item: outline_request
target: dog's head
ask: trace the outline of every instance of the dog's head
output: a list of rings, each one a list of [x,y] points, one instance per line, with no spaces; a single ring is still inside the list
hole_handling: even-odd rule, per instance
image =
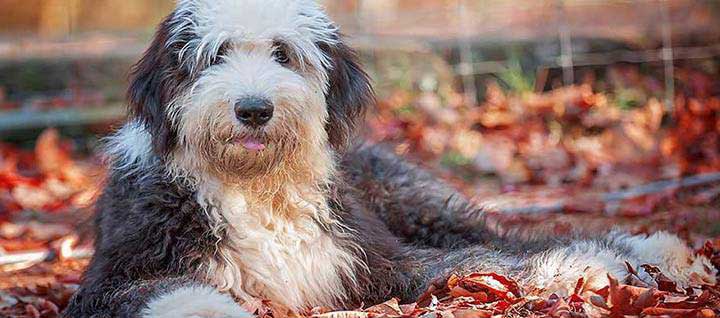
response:
[[[341,151],[347,144],[367,107],[373,103],[373,94],[368,77],[359,65],[356,54],[344,44],[338,30],[314,0],[179,0],[176,10],[161,24],[150,47],[132,71],[128,96],[133,120],[142,124],[151,136],[153,152],[162,159],[188,161],[209,168],[211,173],[250,176],[265,172],[288,160],[298,160],[298,156],[314,156],[323,151]]]

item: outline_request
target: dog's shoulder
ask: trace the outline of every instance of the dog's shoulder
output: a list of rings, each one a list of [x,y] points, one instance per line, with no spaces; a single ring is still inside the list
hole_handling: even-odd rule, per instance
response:
[[[96,202],[96,228],[97,232],[96,247],[101,259],[105,253],[112,257],[113,267],[129,273],[140,275],[144,272],[188,273],[187,269],[199,264],[202,258],[211,254],[215,239],[211,234],[213,229],[212,222],[195,198],[194,192],[187,187],[169,177],[161,167],[154,166],[136,170],[129,174],[125,171],[119,170],[111,171],[103,193]]]
[[[138,169],[127,167],[110,170],[104,190],[97,203],[98,212],[105,215],[109,214],[120,213],[125,216],[137,214],[148,215],[157,215],[169,210],[178,211],[172,215],[184,214],[201,208],[196,200],[194,191],[188,186],[170,175],[162,165],[154,164]]]

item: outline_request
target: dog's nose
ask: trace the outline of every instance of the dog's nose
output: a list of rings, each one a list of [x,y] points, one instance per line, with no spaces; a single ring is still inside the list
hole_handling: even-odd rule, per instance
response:
[[[236,102],[234,109],[237,119],[242,123],[249,126],[256,127],[264,125],[273,117],[274,107],[272,103],[268,99],[257,97],[245,97]]]

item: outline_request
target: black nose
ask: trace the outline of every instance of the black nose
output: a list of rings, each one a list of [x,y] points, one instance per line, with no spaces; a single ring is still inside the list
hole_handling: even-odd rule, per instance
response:
[[[242,123],[249,126],[256,127],[264,125],[273,117],[274,107],[272,103],[267,99],[258,97],[245,97],[236,102],[234,109],[237,119]]]

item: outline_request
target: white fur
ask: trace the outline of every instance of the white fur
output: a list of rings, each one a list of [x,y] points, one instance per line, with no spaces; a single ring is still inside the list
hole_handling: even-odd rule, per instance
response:
[[[703,256],[696,256],[690,248],[678,236],[665,232],[658,232],[649,236],[640,236],[618,235],[617,239],[631,248],[633,256],[642,262],[638,265],[647,264],[659,267],[665,275],[677,282],[683,287],[687,287],[693,285],[704,284],[715,285],[717,272],[710,260]]]
[[[170,108],[172,118],[179,118],[180,141],[183,146],[196,147],[192,143],[210,127],[232,130],[234,134],[240,133],[243,128],[237,122],[233,109],[234,101],[246,96],[256,96],[269,99],[275,106],[275,114],[264,130],[272,134],[286,133],[299,134],[291,125],[300,122],[308,126],[323,127],[327,116],[323,88],[324,82],[311,81],[292,71],[277,64],[269,58],[271,47],[266,45],[245,50],[241,49],[229,55],[226,63],[209,69],[200,77],[186,96],[182,97]],[[296,136],[296,139],[315,137],[320,138],[314,135]]]
[[[209,287],[193,286],[195,287],[184,287],[176,290],[152,300],[141,314],[143,318],[250,318],[252,315],[244,311],[230,296],[224,295]]]
[[[323,195],[312,189],[289,189],[292,201],[286,210],[270,207],[268,203],[256,202],[241,191],[225,190],[224,197],[219,198],[217,210],[228,223],[227,234],[228,248],[220,250],[220,262],[212,261],[208,264],[210,279],[223,290],[228,290],[240,298],[247,300],[257,297],[270,299],[275,305],[284,309],[295,310],[323,305],[333,305],[344,299],[346,290],[342,278],[353,279],[355,270],[362,266],[351,251],[337,244],[329,232],[332,228],[327,223],[331,217]],[[337,232],[333,235],[342,236],[347,234]]]
[[[316,42],[335,43],[337,30],[315,0],[180,0],[175,14],[173,35],[191,34],[196,37],[186,45],[180,58],[193,68],[200,64],[207,63],[224,42],[230,41],[234,43],[245,42],[259,43],[282,39],[286,41],[298,52],[298,56],[317,69],[328,65],[328,60],[315,44]],[[179,36],[173,36],[167,45],[171,45],[179,40]]]
[[[608,285],[607,274],[623,281],[629,273],[626,262],[639,272],[639,278],[649,284],[654,284],[650,275],[640,267],[646,264],[656,266],[667,276],[682,287],[696,286],[704,284],[715,285],[717,271],[705,256],[696,256],[684,242],[675,235],[664,232],[659,232],[649,236],[633,236],[613,230],[604,241],[580,241],[572,243],[569,247],[553,249],[529,260],[532,264],[533,271],[530,284],[536,287],[540,293],[555,293],[566,294],[572,292],[580,278],[585,278],[585,290],[598,290]],[[620,253],[624,248],[629,254]]]
[[[180,53],[182,62],[201,70],[188,90],[176,98],[166,109],[168,116],[179,129],[179,149],[172,156],[170,168],[175,176],[188,176],[187,180],[205,179],[218,164],[208,159],[208,146],[219,151],[209,155],[216,158],[222,152],[226,158],[242,156],[242,150],[228,145],[229,141],[247,132],[246,127],[238,123],[233,108],[236,101],[245,97],[257,97],[269,99],[275,107],[274,117],[262,130],[269,138],[269,154],[280,141],[288,145],[303,144],[305,148],[313,148],[317,150],[304,155],[323,156],[320,151],[326,151],[327,136],[323,130],[328,117],[325,96],[328,84],[327,70],[329,61],[316,44],[337,42],[337,31],[316,2],[311,0],[180,0],[175,15],[169,45],[181,39],[191,38]],[[274,40],[281,40],[289,46],[294,56],[292,66],[278,64],[273,58]],[[220,64],[199,68],[213,58],[224,42],[230,47]]]
[[[625,259],[619,256],[612,250],[592,241],[582,241],[573,243],[568,247],[551,250],[529,260],[533,269],[531,285],[535,286],[540,294],[555,293],[565,296],[573,291],[579,278],[585,278],[585,289],[597,290],[607,286],[609,282],[607,277],[608,273],[617,278],[623,279],[627,273],[627,269],[624,263]]]
[[[144,167],[151,162],[153,158],[151,136],[140,122],[134,121],[130,121],[113,135],[107,138],[104,148],[105,155],[115,164],[113,168],[126,170],[129,169],[138,169]]]

